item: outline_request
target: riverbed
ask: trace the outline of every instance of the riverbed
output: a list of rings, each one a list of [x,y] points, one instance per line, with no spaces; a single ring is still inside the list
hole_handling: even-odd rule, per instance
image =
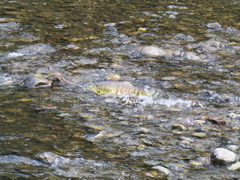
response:
[[[234,152],[239,156],[240,104],[239,88],[240,78],[239,68],[240,58],[240,2],[233,0],[207,1],[158,1],[150,0],[141,2],[133,0],[113,1],[55,0],[51,1],[27,0],[8,1],[2,0],[1,4],[0,31],[0,140],[0,179],[146,179],[238,179],[240,170],[230,170],[228,165],[215,165],[211,163],[210,156],[214,149],[218,147],[229,149],[236,147]],[[96,93],[85,86],[103,81],[118,81],[130,84],[148,93],[145,94],[123,93]],[[39,74],[46,79],[50,73],[59,73],[70,83],[64,86],[38,87],[29,88],[23,83],[29,75]]]

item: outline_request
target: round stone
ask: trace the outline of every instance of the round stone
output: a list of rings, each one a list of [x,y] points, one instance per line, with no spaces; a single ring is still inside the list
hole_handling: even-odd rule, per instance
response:
[[[237,159],[237,155],[233,152],[229,150],[222,148],[216,148],[212,154],[211,155],[211,162],[214,164],[222,165],[232,163],[236,161]]]
[[[164,50],[154,46],[148,46],[144,47],[141,51],[141,55],[148,57],[157,57],[164,56],[166,53],[165,54]]]

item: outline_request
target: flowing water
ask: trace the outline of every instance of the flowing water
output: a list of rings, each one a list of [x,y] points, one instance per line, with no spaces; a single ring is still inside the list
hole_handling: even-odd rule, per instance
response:
[[[216,147],[239,146],[240,115],[239,88],[240,75],[239,71],[240,55],[240,2],[235,0],[205,1],[165,1],[148,0],[144,1],[70,0],[53,0],[49,1],[31,0],[19,0],[13,1],[1,0],[0,5],[1,10],[0,23],[0,150],[0,179],[235,179],[239,178],[239,171],[228,170],[227,166],[216,166],[209,163],[209,156]],[[113,77],[120,81],[126,81],[151,94],[151,96],[130,94],[97,94],[86,88],[86,84],[113,79]],[[26,88],[22,83],[29,74],[40,74],[44,77],[53,72],[60,73],[74,84],[58,87]],[[165,55],[157,57],[146,57],[136,50],[145,46],[155,46],[163,49]]]

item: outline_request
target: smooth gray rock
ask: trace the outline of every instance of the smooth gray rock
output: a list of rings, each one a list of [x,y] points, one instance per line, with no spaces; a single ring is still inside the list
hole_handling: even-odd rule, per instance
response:
[[[237,159],[237,155],[233,152],[229,150],[222,148],[216,148],[212,154],[211,155],[211,162],[214,164],[222,165],[227,164],[234,163]]]
[[[145,46],[147,47],[143,47],[140,52],[141,54],[142,55],[148,57],[157,57],[164,56],[166,53],[164,50],[154,46]]]

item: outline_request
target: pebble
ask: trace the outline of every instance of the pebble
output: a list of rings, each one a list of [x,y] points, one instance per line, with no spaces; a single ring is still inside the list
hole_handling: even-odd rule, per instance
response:
[[[160,165],[152,167],[152,169],[155,169],[160,171],[161,172],[166,173],[164,174],[168,175],[172,172],[170,170],[162,166],[158,166]]]
[[[110,74],[106,76],[106,79],[109,81],[119,81],[120,79],[120,75],[118,74]]]
[[[41,154],[39,154],[39,157],[45,162],[50,164],[54,163],[56,158],[60,156],[51,152],[45,152]]]
[[[222,27],[219,23],[215,22],[213,23],[208,23],[207,26],[209,29],[221,29]]]
[[[196,60],[196,61],[201,59],[199,58],[201,57],[197,56],[198,55],[194,52],[186,52],[185,54],[184,52],[184,57],[189,60]]]
[[[171,128],[172,129],[182,130],[186,130],[187,128],[184,126],[180,124],[173,124]]]
[[[228,116],[229,117],[233,119],[236,118],[240,117],[240,115],[238,114],[233,113],[229,113]]]
[[[136,129],[141,133],[145,133],[144,134],[150,133],[150,130],[144,127],[140,127]]]
[[[148,30],[145,28],[138,28],[138,31],[145,32]]]
[[[146,152],[139,152],[133,151],[135,152],[130,152],[130,155],[134,157],[145,157],[149,155],[149,152],[144,151]]]
[[[191,135],[197,137],[202,138],[207,136],[206,133],[202,132],[197,132],[199,133],[194,133]]]
[[[180,143],[180,146],[184,148],[191,148],[192,146],[191,145],[192,143],[191,142],[186,140],[182,140]]]
[[[172,81],[177,80],[178,77],[176,76],[165,76],[167,77],[163,77],[160,79],[167,81]]]
[[[196,125],[202,125],[207,122],[204,120],[195,120],[194,123]]]
[[[164,52],[164,50],[154,46],[145,46],[147,47],[143,47],[141,51],[141,55],[148,57],[158,57],[163,56],[167,53]]]
[[[150,172],[146,172],[145,175],[149,177],[153,177],[152,178],[157,176],[159,174],[154,171],[148,171]]]
[[[90,134],[86,135],[84,138],[89,141],[93,141],[91,142],[95,141],[95,140],[103,137],[102,131],[98,132],[100,133]]]
[[[222,148],[216,148],[212,154],[211,155],[211,162],[214,164],[222,165],[232,163],[236,161],[237,159],[237,157],[235,153],[229,150]]]
[[[232,151],[238,151],[239,150],[239,146],[235,145],[228,145],[227,148]]]
[[[192,162],[191,160],[189,164],[193,166],[199,166],[203,165],[203,163],[199,161],[193,160]]]
[[[238,160],[237,162],[233,164],[229,167],[228,166],[228,170],[236,170],[240,169],[240,162]]]

